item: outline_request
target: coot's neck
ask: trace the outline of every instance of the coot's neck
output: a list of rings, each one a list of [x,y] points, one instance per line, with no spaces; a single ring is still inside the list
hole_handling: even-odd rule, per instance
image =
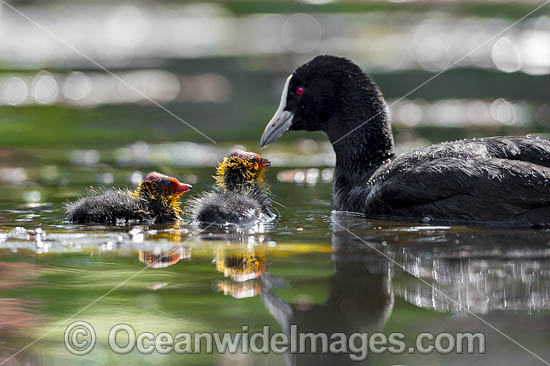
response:
[[[336,114],[328,125],[327,134],[336,154],[336,164],[333,187],[333,203],[334,209],[339,210],[355,211],[354,207],[350,207],[350,202],[356,198],[349,194],[353,187],[361,187],[362,194],[368,190],[367,181],[376,170],[384,163],[394,158],[393,143],[393,138],[386,108],[381,95],[369,95],[367,102],[363,101],[354,105],[347,105],[344,113]]]

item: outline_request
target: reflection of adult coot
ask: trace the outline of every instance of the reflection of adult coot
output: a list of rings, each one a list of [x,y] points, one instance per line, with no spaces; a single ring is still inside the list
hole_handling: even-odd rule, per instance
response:
[[[516,332],[534,331],[537,336],[549,332],[548,314],[540,311],[550,309],[550,255],[548,249],[548,233],[544,231],[526,230],[469,230],[432,227],[428,230],[419,232],[409,226],[400,231],[398,226],[393,225],[391,230],[372,230],[371,224],[363,218],[333,215],[332,258],[335,272],[330,281],[328,298],[324,304],[307,306],[299,303],[287,303],[272,291],[286,283],[283,279],[264,274],[261,297],[267,309],[277,321],[284,332],[289,333],[291,324],[296,324],[300,332],[329,333],[377,332],[393,311],[393,294],[420,308],[449,313],[478,313],[498,328],[515,336]],[[482,355],[464,355],[457,358],[455,364],[469,364],[475,359],[480,364],[496,364],[504,359],[519,361],[526,357],[513,348],[502,350],[502,346],[509,346],[509,340],[503,337],[489,337],[487,341],[487,349],[500,350]],[[423,331],[438,332],[491,332],[484,323],[472,317],[449,317],[443,322],[424,324]],[[347,354],[285,354],[287,365],[338,365],[353,364]],[[541,357],[548,351],[537,342],[531,345]],[[417,361],[432,364],[437,356],[427,355]],[[382,244],[385,239],[390,241],[398,236],[400,245]],[[390,261],[372,249],[373,246],[395,261]],[[371,354],[366,361],[374,363],[375,357]],[[411,277],[421,276],[423,280],[411,281]]]
[[[279,324],[283,332],[290,336],[291,325],[297,325],[297,332],[304,333],[326,333],[330,339],[331,334],[338,333],[344,333],[348,338],[352,333],[361,332],[373,333],[380,329],[391,313],[393,306],[393,293],[390,279],[387,273],[388,267],[387,263],[383,258],[357,253],[340,254],[337,252],[333,257],[335,272],[330,280],[329,289],[329,296],[324,304],[307,305],[287,303],[272,291],[284,283],[282,279],[265,274],[262,276],[263,286],[260,296],[266,307]],[[303,354],[285,354],[286,365],[358,365],[346,354],[324,354],[319,351],[321,344],[319,340],[316,353],[307,352]],[[333,248],[345,247],[346,236],[333,235]]]

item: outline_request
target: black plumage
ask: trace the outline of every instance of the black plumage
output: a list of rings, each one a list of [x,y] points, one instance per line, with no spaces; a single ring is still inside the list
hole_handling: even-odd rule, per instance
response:
[[[274,141],[287,130],[320,130],[327,134],[336,154],[336,165],[332,193],[332,202],[334,210],[359,212],[375,218],[424,219],[452,222],[523,225],[550,225],[550,142],[539,138],[523,137],[496,137],[447,142],[415,150],[398,157],[394,155],[391,127],[385,102],[376,84],[356,65],[347,59],[331,56],[319,56],[298,68],[289,79],[279,109],[262,136],[261,145],[265,146]]]
[[[76,201],[66,204],[65,208],[67,212],[65,217],[69,222],[76,223],[115,223],[120,220],[125,221],[137,221],[143,219],[142,208],[140,201],[133,198],[132,192],[126,189],[110,189],[103,192],[98,192],[91,189],[89,197],[83,197]]]
[[[271,211],[271,200],[268,187],[264,180],[264,174],[270,162],[254,153],[239,151],[235,151],[217,165],[216,186],[211,190],[190,201],[188,208],[188,212],[195,222],[207,225],[223,225],[228,224],[245,225],[272,220],[275,216]]]
[[[180,183],[174,178],[154,172],[147,175],[134,192],[127,189],[110,189],[100,192],[92,190],[89,196],[81,198],[74,202],[66,204],[66,219],[73,223],[97,223],[108,224],[149,221],[157,223],[164,223],[178,220],[181,212],[179,197],[185,192],[191,189],[190,185]]]

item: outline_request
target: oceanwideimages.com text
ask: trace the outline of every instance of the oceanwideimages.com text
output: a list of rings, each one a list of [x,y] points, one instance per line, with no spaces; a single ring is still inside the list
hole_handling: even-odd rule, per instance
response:
[[[365,333],[323,333],[301,332],[297,325],[291,325],[288,332],[271,332],[270,326],[264,326],[261,331],[252,332],[246,324],[242,326],[240,332],[227,333],[205,332],[180,332],[176,333],[162,332],[137,332],[131,325],[122,323],[114,325],[106,336],[109,348],[116,354],[127,354],[134,351],[144,354],[158,353],[163,354],[217,353],[292,354],[320,353],[327,354],[347,354],[352,361],[364,361],[370,353],[377,354],[388,352],[394,354],[412,353],[427,354],[436,352],[442,354],[485,354],[485,336],[481,333],[441,333],[435,334],[424,332],[416,335],[412,344],[408,344],[405,333],[395,332],[387,334],[381,332]],[[84,355],[92,352],[97,340],[97,336],[91,324],[78,320],[67,327],[64,334],[65,347],[74,355]]]

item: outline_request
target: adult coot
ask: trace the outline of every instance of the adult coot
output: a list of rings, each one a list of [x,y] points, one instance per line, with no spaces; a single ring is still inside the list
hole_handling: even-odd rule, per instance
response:
[[[360,212],[370,217],[391,218],[431,219],[452,222],[527,225],[550,225],[550,142],[539,138],[521,137],[492,137],[442,143],[415,150],[398,157],[394,155],[392,134],[386,104],[376,84],[356,65],[348,59],[326,55],[317,57],[296,69],[286,81],[278,110],[266,127],[259,146],[264,147],[275,141],[288,130],[325,131],[336,153],[336,165],[332,193],[332,201],[334,210]]]
[[[213,190],[205,193],[190,202],[188,209],[195,222],[202,224],[212,224],[221,225],[230,224],[245,225],[273,219],[274,215],[271,211],[271,201],[268,188],[264,180],[265,171],[270,164],[269,160],[261,158],[259,154],[237,150],[226,157],[217,165],[216,185]]]
[[[175,178],[151,171],[143,180],[134,192],[127,189],[110,189],[101,193],[81,198],[75,202],[66,205],[66,220],[75,223],[110,223],[144,221],[153,221],[157,223],[164,223],[178,220],[181,212],[179,197],[185,192],[191,189],[191,185],[181,183]]]

